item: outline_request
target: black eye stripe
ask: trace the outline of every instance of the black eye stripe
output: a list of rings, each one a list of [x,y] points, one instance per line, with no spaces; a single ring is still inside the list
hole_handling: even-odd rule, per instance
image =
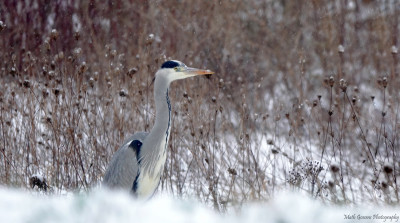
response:
[[[178,63],[174,61],[167,61],[163,63],[161,67],[162,68],[174,68],[179,66],[179,63]]]

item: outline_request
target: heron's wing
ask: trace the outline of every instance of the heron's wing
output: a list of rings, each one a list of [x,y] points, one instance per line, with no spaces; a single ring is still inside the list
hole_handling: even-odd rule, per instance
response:
[[[106,186],[110,188],[115,188],[125,190],[131,190],[133,186],[135,180],[138,175],[139,168],[138,164],[137,155],[140,151],[141,145],[148,133],[141,132],[135,134],[127,139],[121,147],[117,151],[114,155],[110,163],[104,176],[103,183]]]

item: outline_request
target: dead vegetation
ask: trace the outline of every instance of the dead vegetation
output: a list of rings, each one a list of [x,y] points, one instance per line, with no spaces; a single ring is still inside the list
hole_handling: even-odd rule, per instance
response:
[[[399,94],[400,82],[399,77],[398,46],[400,5],[395,1],[338,0],[334,1],[196,1],[100,1],[78,0],[66,1],[14,1],[0,2],[0,115],[0,184],[27,188],[31,176],[38,173],[44,176],[56,192],[62,190],[88,190],[99,182],[112,155],[127,136],[137,131],[149,131],[154,119],[154,108],[151,81],[155,72],[164,60],[172,58],[184,61],[187,65],[212,69],[217,73],[208,78],[186,80],[172,85],[173,125],[168,157],[161,185],[163,192],[179,196],[194,196],[220,210],[251,200],[268,199],[277,192],[289,188],[309,193],[325,202],[358,204],[362,202],[383,203],[399,202]]]

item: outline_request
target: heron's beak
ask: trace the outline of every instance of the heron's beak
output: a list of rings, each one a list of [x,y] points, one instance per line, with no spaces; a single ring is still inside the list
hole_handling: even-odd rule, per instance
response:
[[[214,74],[214,72],[213,71],[200,69],[195,68],[187,67],[184,71],[185,74],[190,76],[205,75]]]

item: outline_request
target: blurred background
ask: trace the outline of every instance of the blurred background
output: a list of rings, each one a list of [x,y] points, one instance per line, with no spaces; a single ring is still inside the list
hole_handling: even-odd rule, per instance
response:
[[[159,192],[181,197],[194,197],[218,210],[240,206],[248,200],[268,200],[280,191],[291,190],[309,194],[327,203],[344,204],[399,202],[399,93],[400,84],[398,47],[400,4],[397,0],[306,0],[198,1],[172,0],[162,1],[29,0],[25,1],[4,1],[0,3],[0,151],[0,184],[15,187],[45,188],[48,193],[88,190],[98,185],[113,154],[127,137],[137,131],[150,131],[155,116],[152,80],[157,69],[168,59],[180,60],[189,66],[211,69],[217,73],[206,78],[189,79],[171,84],[173,124],[168,156]]]

